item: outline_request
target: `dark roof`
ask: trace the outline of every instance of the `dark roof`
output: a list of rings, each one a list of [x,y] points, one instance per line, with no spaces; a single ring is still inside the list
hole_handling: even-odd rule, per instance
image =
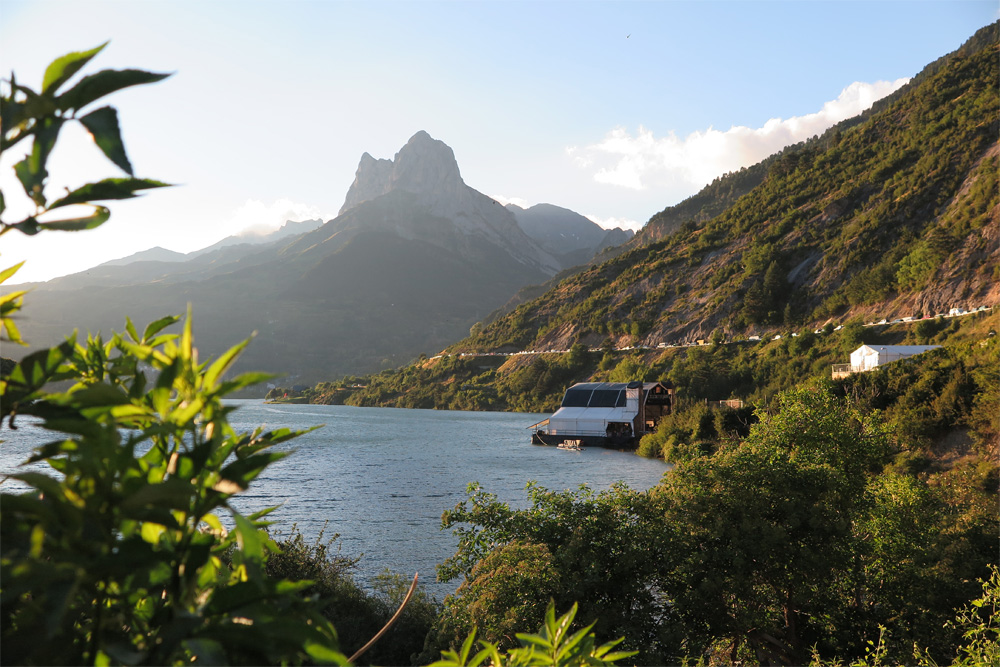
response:
[[[652,382],[645,382],[635,381],[627,383],[611,383],[607,382],[599,383],[578,383],[573,385],[568,389],[579,390],[619,390],[627,388],[643,388],[647,390],[659,384],[667,388],[673,388],[672,384],[666,381]]]

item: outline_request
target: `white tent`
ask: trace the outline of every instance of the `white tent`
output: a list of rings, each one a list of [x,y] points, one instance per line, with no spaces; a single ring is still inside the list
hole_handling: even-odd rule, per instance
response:
[[[868,371],[888,363],[941,347],[940,345],[863,345],[851,353],[851,371],[855,372]]]

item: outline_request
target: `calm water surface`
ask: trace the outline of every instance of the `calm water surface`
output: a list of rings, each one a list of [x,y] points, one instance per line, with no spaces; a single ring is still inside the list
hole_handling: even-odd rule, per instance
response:
[[[419,572],[428,589],[440,599],[458,584],[434,584],[435,566],[454,553],[457,541],[450,531],[440,530],[440,514],[466,498],[466,486],[474,480],[512,506],[527,507],[525,485],[530,479],[551,490],[575,489],[583,483],[598,491],[620,480],[637,490],[654,487],[668,467],[662,462],[625,453],[592,448],[578,453],[531,445],[528,427],[546,416],[520,413],[492,413],[305,405],[267,405],[257,400],[231,401],[240,407],[230,416],[236,431],[250,431],[257,427],[302,429],[325,423],[323,428],[278,446],[295,452],[272,466],[232,503],[244,513],[281,505],[269,518],[283,531],[295,524],[306,537],[315,538],[325,526],[327,538],[338,532],[344,555],[363,556],[357,570],[362,582],[386,568],[403,573]],[[54,438],[23,420],[19,430],[0,433],[0,472],[6,474],[30,455],[31,448]]]

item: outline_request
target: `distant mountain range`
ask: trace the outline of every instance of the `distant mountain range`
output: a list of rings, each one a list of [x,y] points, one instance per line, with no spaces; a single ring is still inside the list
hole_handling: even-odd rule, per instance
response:
[[[390,160],[377,160],[364,153],[339,215],[331,221],[289,222],[271,235],[230,237],[207,248],[186,255],[157,247],[71,275],[32,285],[22,329],[33,345],[54,344],[74,327],[84,331],[122,330],[126,315],[138,324],[169,314],[180,314],[191,302],[201,354],[216,354],[255,331],[258,338],[243,357],[242,367],[288,374],[302,382],[373,371],[407,362],[421,353],[432,353],[468,333],[470,326],[507,301],[523,286],[546,281],[573,261],[586,261],[610,244],[626,241],[630,235],[622,230],[605,231],[586,218],[565,209],[543,205],[515,212],[464,184],[452,149],[421,130]]]
[[[215,274],[226,271],[243,258],[284,242],[291,238],[323,225],[321,220],[301,221],[286,221],[281,228],[268,234],[238,235],[230,236],[208,247],[187,253],[181,253],[158,247],[138,252],[126,257],[109,261],[77,273],[59,277],[43,283],[29,283],[34,290],[69,290],[92,286],[133,286],[148,282],[168,283],[203,279]]]
[[[513,213],[521,229],[545,250],[558,260],[562,270],[588,263],[598,253],[606,249],[624,244],[634,236],[634,232],[619,228],[605,229],[581,215],[570,210],[549,204],[539,204],[526,209],[510,204],[505,207]]]

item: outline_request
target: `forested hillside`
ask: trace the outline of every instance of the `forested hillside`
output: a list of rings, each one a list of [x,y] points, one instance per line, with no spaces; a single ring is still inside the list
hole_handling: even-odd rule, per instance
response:
[[[639,247],[566,280],[545,295],[492,324],[453,349],[471,351],[568,348],[574,341],[597,347],[606,336],[621,344],[653,344],[705,337],[716,328],[731,333],[823,324],[827,319],[869,314],[889,317],[946,312],[951,305],[995,305],[1000,299],[996,270],[1000,249],[998,194],[998,49],[996,42],[967,57],[956,58],[867,121],[814,146],[787,153],[772,162],[763,181],[720,214],[704,221],[694,215],[664,239]]]

